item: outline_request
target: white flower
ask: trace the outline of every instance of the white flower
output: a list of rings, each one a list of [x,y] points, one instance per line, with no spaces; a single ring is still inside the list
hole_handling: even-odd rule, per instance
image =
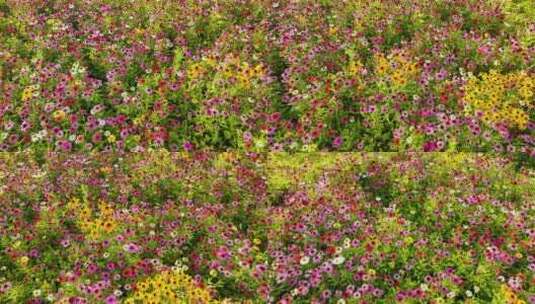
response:
[[[347,302],[343,299],[339,299],[337,302],[337,304],[344,304]]]
[[[420,286],[420,289],[423,291],[427,291],[428,289],[428,285],[424,283],[423,282]]]
[[[343,263],[344,263],[345,259],[343,256],[339,256],[335,257],[332,261],[333,264],[335,265],[339,265]]]
[[[450,291],[447,295],[448,298],[454,298],[456,295],[457,294],[453,291]]]
[[[468,290],[466,292],[466,296],[468,297],[472,297],[473,295],[472,291]]]
[[[34,297],[38,297],[41,296],[41,290],[39,289],[37,289],[33,291],[33,295]]]
[[[310,259],[308,256],[303,256],[300,260],[300,264],[303,265],[307,265],[309,263]]]
[[[480,289],[478,286],[474,286],[474,292],[477,293],[481,290]]]
[[[36,142],[40,140],[41,138],[40,134],[39,133],[35,133],[31,135],[31,140],[32,142]]]

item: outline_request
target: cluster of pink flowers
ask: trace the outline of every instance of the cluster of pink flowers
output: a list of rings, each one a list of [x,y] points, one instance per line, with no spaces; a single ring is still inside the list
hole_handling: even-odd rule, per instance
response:
[[[240,1],[220,3],[212,0],[167,2],[149,1],[134,3],[119,1],[29,1],[7,0],[0,12],[0,43],[4,47],[0,53],[0,150],[12,151],[30,148],[63,151],[140,151],[159,146],[174,151],[207,148],[218,150],[289,151],[331,150],[354,151],[494,151],[535,155],[533,131],[535,126],[533,96],[535,89],[533,66],[535,49],[529,39],[535,27],[533,21],[518,23],[514,4],[449,0],[437,2],[406,0],[401,2],[389,0],[370,5],[363,1]],[[517,110],[528,118],[521,126],[484,121],[481,112],[466,101],[466,89],[469,79],[484,77],[492,69],[505,76],[519,72],[527,74],[520,93],[528,99]]]
[[[392,154],[388,153],[308,154],[301,155],[216,153],[174,154],[158,152],[136,154],[62,155],[4,154],[0,163],[0,199],[4,210],[0,218],[0,266],[3,270],[0,285],[0,300],[33,303],[68,301],[75,303],[120,303],[142,288],[143,281],[167,270],[187,266],[186,270],[196,283],[211,286],[215,298],[239,302],[249,300],[265,303],[343,303],[410,302],[451,303],[471,300],[483,302],[533,303],[535,273],[533,203],[533,172],[526,168],[517,169],[514,163],[504,158],[473,154]]]

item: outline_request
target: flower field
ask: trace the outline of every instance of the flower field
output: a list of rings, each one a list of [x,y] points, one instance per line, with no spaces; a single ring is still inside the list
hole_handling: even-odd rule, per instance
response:
[[[337,153],[271,154],[146,152],[125,154],[55,154],[41,155],[29,153],[3,154],[0,158],[0,236],[0,303],[479,303],[506,304],[535,303],[535,171],[519,167],[508,159],[483,154],[415,153]]]
[[[535,156],[534,66],[535,40],[535,9],[531,0],[372,0],[194,0],[159,1],[107,0],[0,0],[0,150],[17,151],[27,148],[63,151],[138,151],[159,147],[174,151],[198,149],[265,151],[428,151],[501,152]]]
[[[535,304],[535,2],[525,0],[0,0],[0,304],[447,304]]]

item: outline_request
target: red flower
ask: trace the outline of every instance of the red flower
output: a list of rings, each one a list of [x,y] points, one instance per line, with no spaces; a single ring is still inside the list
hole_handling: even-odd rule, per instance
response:
[[[328,246],[330,247],[327,247],[326,252],[327,250],[327,254],[332,255],[334,255],[336,252],[336,247],[332,246]]]
[[[127,278],[132,278],[136,276],[136,271],[134,267],[128,267],[123,270],[122,275]]]

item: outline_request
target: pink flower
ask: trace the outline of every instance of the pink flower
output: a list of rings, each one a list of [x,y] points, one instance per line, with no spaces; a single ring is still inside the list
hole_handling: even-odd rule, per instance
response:
[[[127,243],[129,244],[125,244],[123,247],[124,250],[130,253],[136,253],[141,251],[141,247],[137,245],[132,243]]]
[[[334,139],[332,144],[334,148],[338,148],[343,144],[343,140],[341,136],[339,136]]]
[[[70,245],[70,241],[67,239],[65,239],[61,241],[61,243],[62,247],[66,248],[67,247]]]
[[[230,258],[231,256],[231,255],[227,247],[223,246],[220,246],[217,250],[216,252],[216,256],[221,259],[223,259],[225,260]]]
[[[59,140],[57,144],[60,149],[64,151],[70,151],[72,148],[72,143],[66,140]]]
[[[109,296],[105,299],[105,303],[108,304],[117,304],[119,303],[115,295],[111,295]]]
[[[188,141],[184,142],[183,146],[184,150],[188,152],[192,150],[193,150],[194,147],[192,143]]]

